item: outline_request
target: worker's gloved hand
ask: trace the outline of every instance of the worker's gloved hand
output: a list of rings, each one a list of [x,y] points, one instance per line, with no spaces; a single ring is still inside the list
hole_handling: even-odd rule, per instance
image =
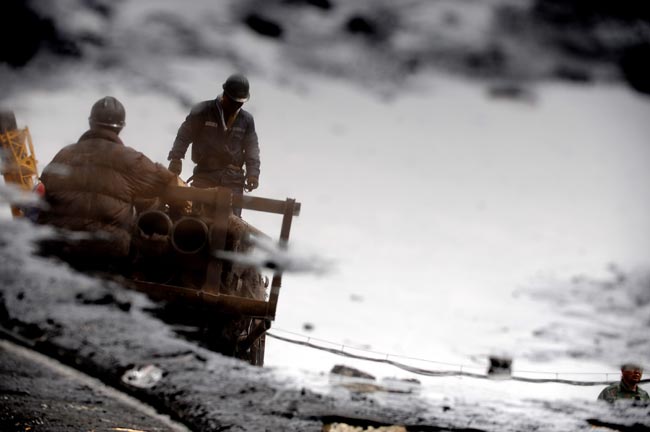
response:
[[[179,159],[171,159],[168,168],[169,170],[177,175],[180,175],[182,171],[182,161]]]
[[[251,191],[259,187],[259,181],[258,177],[257,177],[250,176],[246,178],[245,186],[246,190],[250,192]]]

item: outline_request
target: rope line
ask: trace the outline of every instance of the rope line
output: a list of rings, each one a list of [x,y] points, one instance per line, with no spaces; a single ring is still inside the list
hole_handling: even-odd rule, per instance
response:
[[[420,358],[393,354],[377,351],[366,349],[351,347],[347,347],[357,351],[361,351],[378,355],[386,358],[391,357],[403,358],[404,359],[424,362],[441,365],[457,367],[459,366],[458,364],[443,362]],[[339,343],[332,342],[326,340],[304,335],[296,332],[275,328],[275,330],[284,333],[304,338],[308,341],[306,342],[316,341],[335,346],[344,346]],[[464,367],[472,368],[473,366],[468,365]],[[316,347],[321,348],[317,344]]]
[[[387,364],[415,374],[434,377],[465,377],[490,380],[502,380],[501,376],[493,377],[487,374],[468,372],[462,369],[466,367],[477,369],[476,367],[428,360],[384,353],[356,348],[352,349],[367,352],[384,356],[380,358],[370,357],[345,351],[345,345],[330,342],[288,331],[276,329],[282,332],[306,338],[306,342],[281,336],[270,332],[265,333],[270,337],[285,342],[318,350],[345,357],[378,363]],[[619,382],[606,379],[611,373],[590,373],[586,372],[568,373],[561,373],[565,375],[605,375],[606,381],[590,381],[563,379],[559,378],[560,373],[554,372],[526,371],[519,371],[525,373],[555,375],[555,378],[533,378],[518,376],[508,376],[504,379],[529,383],[555,383],[579,386],[608,385]],[[456,371],[433,370],[418,367],[389,359],[389,357],[395,357],[451,366],[460,368]],[[326,347],[312,343],[311,341],[318,341],[333,345],[344,349]],[[649,383],[650,379],[644,379],[639,383]]]

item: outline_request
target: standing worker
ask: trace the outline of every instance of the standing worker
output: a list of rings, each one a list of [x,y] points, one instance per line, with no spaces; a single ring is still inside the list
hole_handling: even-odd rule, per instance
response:
[[[125,108],[116,98],[108,96],[96,102],[92,107],[89,119],[90,129],[81,136],[77,143],[64,147],[45,168],[41,176],[48,208],[38,214],[38,222],[71,231],[85,233],[74,240],[46,240],[41,243],[41,254],[58,256],[80,270],[120,270],[126,264],[131,242],[131,232],[135,217],[134,202],[140,198],[152,198],[162,194],[168,185],[176,184],[177,177],[160,164],[153,162],[143,154],[123,144],[118,135],[125,124]]]
[[[196,165],[193,172],[191,185],[198,188],[227,187],[235,194],[242,195],[244,187],[250,192],[259,186],[260,162],[258,140],[252,115],[240,107],[250,98],[248,78],[240,74],[234,74],[227,78],[223,86],[223,93],[215,99],[201,102],[194,106],[190,113],[180,127],[169,155],[169,170],[180,176],[182,169],[182,161],[189,145],[193,144],[191,158]],[[241,209],[234,209],[236,215],[241,216]]]

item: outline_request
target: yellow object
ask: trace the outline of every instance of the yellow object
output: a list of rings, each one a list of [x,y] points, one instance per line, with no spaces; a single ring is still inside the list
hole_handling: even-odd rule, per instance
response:
[[[4,133],[0,133],[0,144],[2,151],[1,157],[2,163],[2,174],[6,183],[15,185],[25,191],[31,192],[38,179],[37,162],[29,129],[27,127],[23,129],[9,130]],[[12,213],[15,217],[23,215],[19,208],[12,206]]]

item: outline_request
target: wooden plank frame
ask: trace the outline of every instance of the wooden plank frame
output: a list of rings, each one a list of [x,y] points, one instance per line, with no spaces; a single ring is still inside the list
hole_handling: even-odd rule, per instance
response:
[[[220,285],[223,263],[218,260],[211,260],[206,271],[206,281],[200,290],[182,287],[139,281],[134,281],[135,288],[152,296],[169,300],[176,300],[213,307],[223,313],[267,320],[269,329],[271,321],[275,319],[282,279],[282,269],[278,269],[274,272],[268,301],[220,294]],[[201,188],[170,186],[161,198],[170,205],[191,201],[193,205],[200,204],[212,213],[207,215],[217,224],[224,225],[219,229],[213,230],[215,238],[209,240],[218,247],[225,247],[229,215],[233,207],[283,215],[279,241],[281,248],[286,248],[289,238],[293,217],[300,214],[301,204],[294,199],[279,200],[249,196],[233,195],[229,188]]]

